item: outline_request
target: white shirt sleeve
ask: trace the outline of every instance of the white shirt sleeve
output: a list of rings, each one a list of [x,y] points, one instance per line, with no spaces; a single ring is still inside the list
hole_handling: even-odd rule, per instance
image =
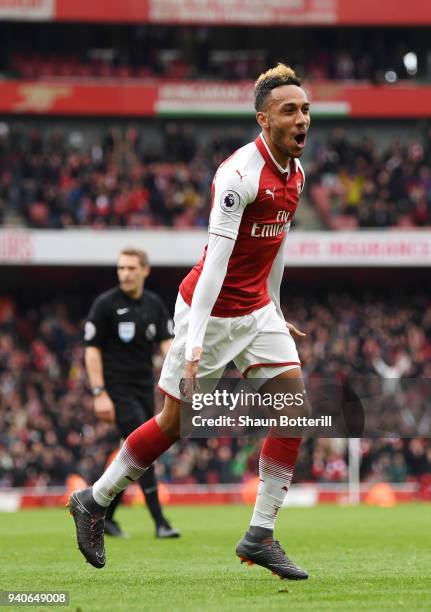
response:
[[[300,193],[302,194],[304,190],[305,184],[305,173],[303,168],[298,158],[296,158],[295,161],[297,169],[299,169],[302,175],[303,179]]]
[[[203,268],[200,276],[195,288],[192,301],[186,342],[185,357],[189,361],[193,359],[193,348],[198,347],[202,347],[209,317],[222,287],[227,270],[229,259],[231,255],[235,244],[235,240],[218,235],[210,234],[206,256]]]
[[[186,344],[185,357],[188,361],[193,359],[193,348],[198,347],[202,348],[209,317],[221,290],[226,275],[229,259],[233,250],[244,211],[247,205],[255,200],[257,194],[258,184],[252,185],[253,173],[248,174],[249,170],[242,168],[240,164],[232,164],[228,162],[219,167],[213,180],[213,201],[209,224],[209,241],[204,265],[193,295]]]
[[[290,223],[287,223],[285,230],[285,234],[281,243],[277,254],[274,260],[268,279],[267,286],[271,301],[275,304],[277,312],[284,322],[284,316],[281,308],[280,299],[280,289],[284,271],[284,249],[287,236],[290,227]]]
[[[243,170],[236,169],[231,164],[221,165],[214,178],[213,188],[214,192],[213,203],[210,216],[209,227],[209,232],[221,236],[233,239],[237,238],[239,227],[245,207],[256,198],[256,189],[253,189],[248,176]]]

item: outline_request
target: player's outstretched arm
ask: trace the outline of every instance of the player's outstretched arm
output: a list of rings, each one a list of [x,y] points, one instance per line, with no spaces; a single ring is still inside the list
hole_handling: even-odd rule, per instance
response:
[[[280,289],[284,271],[284,248],[288,232],[288,228],[286,228],[285,233],[277,254],[275,258],[268,277],[267,286],[271,301],[275,304],[277,312],[284,321],[284,316],[281,308],[280,299]]]
[[[210,234],[205,262],[193,295],[186,343],[185,360],[186,358],[184,383],[181,392],[189,399],[197,387],[196,378],[206,330],[210,315],[222,287],[227,270],[229,260],[235,244],[235,240],[221,236]]]
[[[288,232],[288,228],[286,228],[285,234],[276,257],[273,263],[270,274],[268,278],[268,291],[272,301],[275,304],[278,315],[284,320],[284,316],[281,308],[280,297],[280,289],[284,271],[284,248]],[[298,338],[306,337],[306,334],[300,330],[292,323],[286,321],[286,325],[292,335]]]
[[[203,269],[195,288],[192,300],[185,355],[186,361],[186,368],[184,384],[181,391],[187,390],[187,398],[192,393],[197,381],[197,374],[203,342],[209,317],[222,287],[227,270],[229,259],[234,248],[245,207],[256,198],[257,187],[252,185],[248,178],[247,173],[233,155],[230,161],[220,166],[214,178],[213,187],[213,203],[211,211],[209,227],[209,241]]]

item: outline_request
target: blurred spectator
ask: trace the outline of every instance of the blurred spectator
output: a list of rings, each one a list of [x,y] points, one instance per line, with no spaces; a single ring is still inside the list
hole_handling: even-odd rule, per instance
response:
[[[378,374],[384,379],[383,388],[383,392],[388,395],[392,394],[401,389],[399,382],[402,377],[410,371],[411,363],[409,358],[402,354],[397,354],[392,356],[392,365],[387,364],[380,356],[373,359],[373,366]]]

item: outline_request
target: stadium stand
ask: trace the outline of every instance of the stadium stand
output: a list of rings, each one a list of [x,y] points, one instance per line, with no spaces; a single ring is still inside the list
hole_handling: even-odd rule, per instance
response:
[[[286,40],[285,28],[273,28],[271,32],[271,45],[269,51],[265,29],[252,27],[241,33],[241,42],[238,46],[238,27],[210,28],[206,27],[132,26],[120,25],[102,28],[80,24],[16,24],[0,25],[0,37],[3,41],[3,52],[0,69],[5,76],[24,79],[58,78],[63,79],[133,79],[160,78],[172,80],[199,79],[218,79],[226,81],[251,80],[268,65],[281,61],[290,61],[307,80],[351,81],[356,80],[378,83],[391,82],[390,70],[396,74],[396,80],[424,81],[430,79],[426,28],[400,28],[389,30],[376,27],[358,31],[346,28],[305,28],[291,30]]]
[[[129,124],[119,128],[104,128],[102,133],[84,138],[78,124],[72,134],[61,128],[49,131],[5,123],[0,131],[0,212],[18,215],[15,224],[24,224],[34,228],[65,228],[74,226],[151,228],[166,226],[180,228],[206,226],[210,207],[210,186],[215,169],[231,152],[249,140],[250,130],[238,127],[214,129],[204,143],[187,123],[166,122],[158,128],[161,147],[150,152],[146,129]],[[382,148],[373,137],[356,138],[343,128],[336,128],[331,135],[311,141],[312,150],[304,164],[307,172],[306,195],[314,213],[313,220],[324,228],[333,230],[394,227],[407,228],[431,225],[431,134],[426,132],[422,139],[400,139]],[[307,222],[300,225],[307,230]]]
[[[301,208],[309,212],[295,222],[302,229],[339,230],[344,251],[329,264],[341,267],[349,245],[361,251],[344,230],[368,228],[407,230],[431,225],[431,134],[424,118],[429,118],[431,63],[425,5],[401,14],[382,15],[383,7],[367,1],[357,14],[353,2],[321,5],[317,17],[290,7],[284,16],[275,3],[264,28],[261,13],[248,14],[243,2],[233,18],[216,7],[208,25],[206,13],[191,26],[182,12],[188,3],[177,3],[175,16],[142,15],[147,3],[135,3],[124,24],[124,3],[68,3],[66,16],[56,3],[44,3],[42,17],[30,3],[10,3],[0,27],[0,231],[8,227],[0,238],[0,261],[4,264],[46,263],[33,243],[34,233],[14,229],[112,229],[204,228],[207,224],[211,178],[219,163],[255,134],[251,96],[252,82],[263,68],[277,61],[289,61],[306,80],[313,106],[313,138],[303,159],[308,176]],[[37,302],[23,311],[22,287],[14,274],[3,274],[1,285],[0,323],[0,486],[63,485],[71,470],[92,482],[118,441],[110,429],[94,419],[83,367],[82,316],[64,300]],[[300,350],[308,377],[347,376],[358,373],[379,377],[386,367],[407,376],[430,377],[431,371],[430,325],[431,315],[429,296],[409,292],[409,302],[370,294],[348,298],[341,282],[334,282],[331,296],[289,300],[288,316],[309,332]],[[257,452],[249,440],[213,440],[179,444],[159,461],[158,470],[163,480],[175,483],[240,482],[256,475]],[[362,440],[361,476],[364,480],[402,482],[431,477],[431,442],[417,437],[409,439]],[[296,471],[296,481],[343,482],[347,477],[347,452],[344,440],[321,440],[305,444]],[[418,265],[405,231],[387,251],[407,252],[403,265]],[[318,235],[306,266],[319,264],[327,232]],[[378,239],[369,237],[366,247],[379,266]],[[69,279],[79,286],[67,267],[58,268],[59,288]],[[417,231],[422,237],[418,255],[430,262],[426,233]],[[362,120],[375,124],[373,135],[364,135]],[[189,122],[207,114],[210,127]],[[306,238],[298,250],[298,261],[307,250]],[[167,282],[164,291],[172,293],[174,284]],[[71,258],[65,266],[84,264]],[[331,244],[328,251],[338,253],[338,244]],[[171,256],[170,269],[179,264]]]
[[[82,323],[63,301],[47,302],[23,312],[11,299],[1,298],[0,307],[0,486],[63,486],[69,473],[77,473],[89,481],[97,477],[112,450],[119,444],[116,435],[110,427],[96,420],[93,414],[92,399],[88,394],[83,363]],[[377,359],[393,365],[401,358],[407,361],[406,376],[431,377],[431,303],[425,295],[414,295],[395,307],[389,298],[370,295],[365,298],[355,298],[335,293],[325,300],[294,299],[289,302],[288,317],[307,331],[307,338],[301,342],[301,354],[306,377],[346,377],[365,374],[377,376],[375,363]],[[160,479],[173,484],[205,484],[244,482],[255,476],[258,457],[255,441],[248,438],[182,441],[162,457],[157,467]],[[418,482],[431,476],[431,445],[429,440],[418,437],[411,439],[394,438],[377,440],[363,438],[361,472],[364,481]],[[296,472],[296,482],[345,482],[347,477],[346,441],[339,439],[321,439],[304,444]]]
[[[402,144],[397,138],[387,149],[378,150],[375,139],[364,137],[360,140],[351,139],[343,129],[337,129],[328,141],[316,146],[308,171],[308,193],[325,226],[330,229],[355,229],[359,227],[371,227],[380,228],[397,226],[405,228],[430,225],[431,219],[431,141],[425,136],[422,142],[413,140]]]
[[[12,591],[0,591],[0,603],[58,603],[79,610],[222,610],[283,608],[283,601],[305,609],[424,609],[429,593],[429,505],[431,501],[431,298],[429,275],[431,263],[431,2],[382,0],[55,0],[0,0],[0,517],[1,576]],[[306,435],[294,468],[285,440],[266,469],[258,466],[263,438],[227,427],[210,438],[183,438],[155,461],[159,497],[183,538],[160,545],[140,508],[146,501],[136,482],[127,485],[119,519],[131,540],[107,543],[108,570],[95,573],[80,557],[66,506],[72,494],[96,481],[121,445],[116,429],[96,418],[84,362],[84,321],[94,297],[116,284],[116,257],[125,246],[145,249],[152,268],[145,286],[162,297],[172,315],[179,283],[200,257],[205,246],[213,175],[219,164],[260,132],[255,120],[253,84],[260,73],[280,62],[291,65],[302,79],[311,107],[312,124],[301,161],[307,177],[284,249],[285,267],[280,299],[285,318],[307,334],[296,340],[310,406],[339,416],[340,431]],[[311,584],[279,582],[240,554],[235,564],[234,543],[244,531],[255,500],[259,500],[246,536],[262,533],[264,543],[290,572],[294,560],[310,571]],[[78,547],[97,545],[103,522],[82,514],[81,525],[92,525]],[[230,390],[248,388],[231,362],[223,376]],[[164,359],[154,355],[154,376],[157,383]],[[280,509],[274,542],[265,537]],[[144,443],[138,464],[149,464],[144,455],[152,444]],[[156,410],[160,412],[165,397],[156,389]]]

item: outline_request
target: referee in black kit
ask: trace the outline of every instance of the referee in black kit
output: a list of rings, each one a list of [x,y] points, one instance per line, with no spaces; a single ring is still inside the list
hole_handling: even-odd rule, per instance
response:
[[[136,428],[154,416],[154,389],[152,355],[158,345],[164,358],[167,354],[173,335],[173,325],[166,308],[159,296],[143,288],[150,271],[147,255],[144,251],[133,248],[125,248],[119,255],[117,268],[119,285],[97,297],[91,308],[85,324],[85,363],[94,399],[95,414],[103,421],[116,424],[124,439]],[[170,526],[163,514],[158,497],[157,484],[153,464],[138,480],[144,494],[148,508],[155,523],[157,538],[179,537],[179,532]],[[125,535],[112,516],[120,500],[121,495],[115,498],[107,512],[104,531],[110,535],[121,537]]]

